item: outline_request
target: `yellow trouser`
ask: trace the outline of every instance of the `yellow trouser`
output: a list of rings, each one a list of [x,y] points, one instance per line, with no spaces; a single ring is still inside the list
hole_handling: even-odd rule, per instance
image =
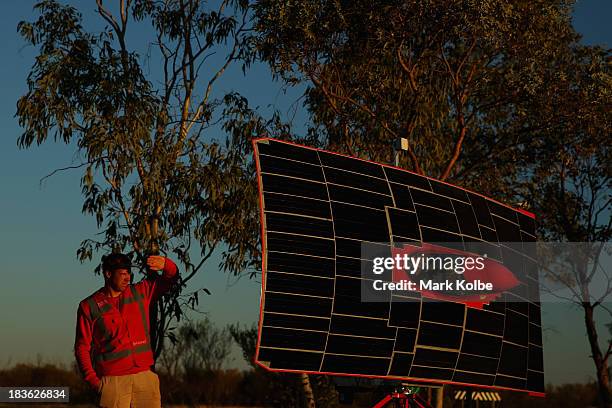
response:
[[[103,376],[101,380],[102,384],[101,389],[99,405],[102,408],[161,408],[161,401],[158,375],[148,370],[139,373],[119,376]]]

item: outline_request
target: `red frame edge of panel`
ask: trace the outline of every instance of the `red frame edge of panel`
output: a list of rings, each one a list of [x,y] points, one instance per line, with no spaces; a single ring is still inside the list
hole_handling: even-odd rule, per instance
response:
[[[263,368],[267,371],[285,373],[300,373],[318,375],[326,375],[346,377],[352,377],[398,381],[411,381],[417,383],[431,383],[445,385],[461,386],[479,389],[488,389],[500,391],[509,391],[526,393],[530,396],[544,398],[547,394],[523,389],[519,389],[497,386],[492,386],[458,382],[432,379],[425,379],[409,377],[386,376],[370,375],[343,373],[339,373],[320,371],[307,371],[284,369],[276,369],[265,366],[255,359],[255,364]]]
[[[307,149],[323,152],[379,165],[407,172],[439,182],[477,195],[535,219],[535,214],[522,209],[518,209],[462,187],[458,186],[426,176],[398,167],[375,162],[317,148],[310,147],[287,141],[264,137],[252,139],[254,160],[256,165],[256,169],[258,184],[260,208],[260,218],[262,242],[261,246],[262,260],[262,283],[260,301],[260,312],[256,348],[254,358],[254,364],[270,372],[293,373],[300,373],[318,375],[330,375],[335,376],[404,381],[427,382],[431,383],[464,386],[474,388],[490,389],[504,391],[513,391],[526,393],[530,396],[543,398],[547,394],[522,389],[518,389],[496,386],[491,386],[457,382],[431,379],[423,379],[408,377],[385,376],[341,373],[317,371],[307,371],[284,369],[275,369],[260,363],[258,359],[261,339],[261,330],[263,322],[263,308],[265,297],[265,278],[267,261],[265,253],[266,249],[263,197],[263,192],[261,176],[261,168],[258,158],[257,143],[270,141],[288,144]]]
[[[265,286],[266,280],[265,278],[267,266],[266,245],[265,222],[263,199],[263,190],[261,176],[261,169],[258,157],[257,142],[267,140],[266,138],[252,139],[254,160],[256,165],[256,172],[258,183],[260,215],[261,233],[261,246],[262,268],[262,283],[260,297],[260,307],[257,336],[256,347],[254,358],[254,363],[259,366],[258,359],[261,339],[261,335],[263,320],[263,308],[265,297]]]

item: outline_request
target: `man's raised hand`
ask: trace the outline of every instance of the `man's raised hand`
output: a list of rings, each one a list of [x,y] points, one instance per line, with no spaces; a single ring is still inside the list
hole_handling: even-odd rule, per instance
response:
[[[165,257],[161,256],[149,256],[147,259],[147,265],[150,270],[154,271],[158,271],[163,269],[165,265]]]

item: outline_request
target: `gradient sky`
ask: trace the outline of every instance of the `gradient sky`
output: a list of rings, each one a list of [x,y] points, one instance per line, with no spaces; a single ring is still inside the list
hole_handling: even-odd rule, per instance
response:
[[[36,49],[26,47],[16,31],[18,21],[35,19],[31,1],[5,1],[0,4],[0,41],[2,53],[6,58],[0,66],[0,187],[0,366],[5,366],[24,361],[35,362],[38,355],[48,362],[71,363],[76,307],[79,301],[101,286],[102,279],[92,273],[93,263],[80,264],[76,258],[76,249],[81,241],[97,232],[94,220],[81,214],[80,170],[63,172],[48,179],[40,186],[40,179],[55,169],[74,164],[74,146],[50,143],[24,151],[17,148],[16,141],[21,131],[14,114],[17,99],[26,92],[26,80]],[[545,304],[543,310],[546,383],[583,382],[593,378],[594,371],[581,317],[577,310],[561,304]],[[258,320],[260,283],[243,278],[238,281],[220,272],[213,260],[190,288],[207,287],[213,294],[200,298],[201,308],[219,325],[238,322],[249,325]],[[220,84],[219,92],[239,91],[248,98],[251,104],[267,111],[274,107],[284,112],[301,96],[299,89],[286,91],[273,81],[265,66],[252,67],[245,78],[239,69],[230,70]],[[575,27],[584,37],[584,43],[611,46],[612,30],[609,23],[612,13],[612,3],[608,0],[579,0],[574,14]],[[95,4],[94,0],[73,2],[84,14],[91,27],[99,28],[101,22],[89,19]],[[136,30],[134,40],[146,41],[146,30]],[[235,353],[233,366],[245,367],[239,354]],[[600,316],[600,326],[608,322]]]

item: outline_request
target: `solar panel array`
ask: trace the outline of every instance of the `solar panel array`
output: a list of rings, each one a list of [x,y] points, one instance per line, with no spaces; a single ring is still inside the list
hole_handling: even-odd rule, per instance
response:
[[[264,274],[261,317],[256,362],[272,370],[289,370],[456,383],[505,388],[539,393],[544,391],[540,305],[537,301],[538,279],[534,262],[526,253],[520,256],[521,263],[516,266],[516,253],[521,251],[520,243],[535,242],[535,220],[528,215],[471,192],[392,167],[269,139],[260,139],[254,142],[262,200],[264,255]],[[521,284],[481,309],[469,307],[460,302],[434,301],[423,298],[403,303],[390,294],[389,302],[368,303],[361,300],[362,242],[376,243],[389,250],[396,241],[425,242],[452,242],[463,247],[471,242],[490,243],[492,256],[500,261],[513,259],[514,265],[508,265]],[[503,242],[519,243],[519,249],[506,246]]]

